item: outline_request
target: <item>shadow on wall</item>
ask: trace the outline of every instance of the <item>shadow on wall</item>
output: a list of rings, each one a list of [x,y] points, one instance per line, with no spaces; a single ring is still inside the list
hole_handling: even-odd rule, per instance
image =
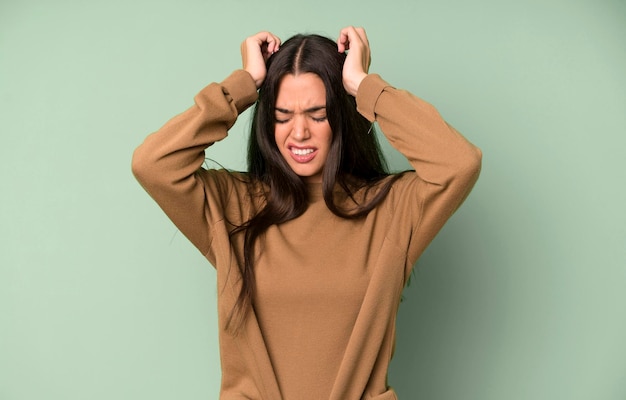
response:
[[[473,202],[472,206],[455,215],[440,233],[423,255],[415,267],[411,281],[404,291],[397,322],[396,351],[390,368],[389,383],[397,391],[399,398],[460,399],[493,398],[493,377],[498,375],[498,369],[506,367],[506,346],[510,300],[512,285],[509,273],[504,266],[509,264],[506,251],[497,252],[490,249],[505,247],[506,233],[497,231],[503,226],[491,212],[492,220],[480,217],[489,214]]]

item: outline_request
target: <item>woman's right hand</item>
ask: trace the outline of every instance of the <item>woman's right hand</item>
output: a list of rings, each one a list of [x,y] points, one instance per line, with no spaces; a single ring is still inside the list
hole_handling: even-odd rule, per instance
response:
[[[261,86],[266,76],[266,63],[269,57],[279,49],[281,42],[279,38],[270,32],[263,31],[245,39],[241,46],[243,69],[251,75],[255,82],[257,89]]]

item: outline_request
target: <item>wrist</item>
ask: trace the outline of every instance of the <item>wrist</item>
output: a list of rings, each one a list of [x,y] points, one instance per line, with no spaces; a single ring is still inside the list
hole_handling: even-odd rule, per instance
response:
[[[243,70],[236,70],[224,80],[220,83],[226,90],[226,91],[230,96],[238,112],[241,113],[257,100],[258,94],[255,81],[248,71],[241,69]]]
[[[348,80],[345,84],[346,88],[346,91],[351,95],[355,97],[356,97],[359,87],[363,80],[367,77],[367,73],[363,72],[363,73],[357,75]]]

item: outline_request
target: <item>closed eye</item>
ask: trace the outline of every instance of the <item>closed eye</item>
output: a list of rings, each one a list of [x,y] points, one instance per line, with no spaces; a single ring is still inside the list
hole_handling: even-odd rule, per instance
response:
[[[327,121],[327,116],[322,116],[324,117],[309,117],[314,121],[320,123]],[[284,119],[275,118],[275,123],[280,124],[284,124],[290,121],[291,119],[292,118]]]
[[[316,106],[306,109],[302,113],[306,114],[315,122],[321,123],[327,121],[327,116],[325,111],[326,107],[319,105],[321,106]],[[275,107],[276,114],[275,119],[275,123],[279,124],[283,124],[289,122],[292,118],[295,113],[293,110],[286,109],[281,107]],[[278,118],[279,114],[282,118]]]

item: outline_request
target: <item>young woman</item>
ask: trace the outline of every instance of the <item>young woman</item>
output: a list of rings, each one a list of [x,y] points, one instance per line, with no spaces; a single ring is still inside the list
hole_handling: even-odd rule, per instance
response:
[[[369,74],[370,50],[364,29],[351,27],[342,29],[336,42],[316,35],[297,35],[282,44],[278,37],[265,31],[247,38],[242,45],[243,70],[235,71],[221,83],[210,84],[195,97],[195,105],[149,136],[133,155],[133,173],[176,225],[217,269],[220,346],[222,379],[220,399],[335,399],[397,399],[385,380],[394,345],[395,320],[403,288],[418,257],[470,191],[480,172],[481,152],[444,121],[434,107],[407,92],[393,88],[377,75]],[[246,173],[202,169],[206,148],[225,137],[240,113],[255,103]],[[388,175],[371,125],[376,120],[389,142],[408,159],[415,171]]]

